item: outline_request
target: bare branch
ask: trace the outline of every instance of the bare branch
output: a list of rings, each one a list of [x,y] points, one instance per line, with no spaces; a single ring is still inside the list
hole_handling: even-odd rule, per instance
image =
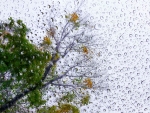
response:
[[[74,40],[72,43],[67,46],[65,51],[63,55],[62,54],[63,59],[68,53],[69,51],[70,53],[70,51],[73,47],[75,45]]]
[[[60,84],[52,83],[52,85],[59,86],[68,87],[77,88],[73,85],[65,84]]]

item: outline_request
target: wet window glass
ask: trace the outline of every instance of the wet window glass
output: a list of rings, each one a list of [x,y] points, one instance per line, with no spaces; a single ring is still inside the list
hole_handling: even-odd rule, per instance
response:
[[[149,0],[88,0],[6,0],[1,0],[0,3],[0,112],[5,113],[88,113],[149,113],[150,111],[149,105],[150,95],[149,91],[150,87],[150,74],[149,70],[150,66],[149,50],[150,38],[149,40],[150,32],[150,12],[149,8],[150,4]]]

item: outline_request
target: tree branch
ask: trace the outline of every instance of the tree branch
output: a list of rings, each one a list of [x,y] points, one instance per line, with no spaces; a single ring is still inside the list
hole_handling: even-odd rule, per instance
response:
[[[0,112],[2,112],[13,106],[16,102],[26,95],[32,91],[33,91],[39,86],[34,86],[36,87],[31,87],[27,90],[24,91],[24,92],[17,95],[11,100],[6,103],[6,104],[0,106]]]
[[[45,69],[44,76],[43,74],[42,81],[44,81],[45,80],[47,76],[50,71],[51,67],[52,69],[53,64],[55,64],[59,59],[59,58],[56,60],[54,60],[56,55],[55,53],[52,57],[52,59],[50,63]]]
[[[64,84],[60,84],[52,83],[52,85],[59,86],[67,87],[71,87],[76,88],[74,85]]]

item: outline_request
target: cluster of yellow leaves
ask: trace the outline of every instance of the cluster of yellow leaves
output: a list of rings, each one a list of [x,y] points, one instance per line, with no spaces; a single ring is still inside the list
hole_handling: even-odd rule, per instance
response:
[[[72,13],[74,14],[71,14],[71,18],[70,21],[75,23],[79,18],[77,14],[76,13]]]
[[[88,50],[86,46],[84,46],[82,47],[83,53],[88,54]]]
[[[49,37],[45,36],[47,37],[44,37],[43,43],[49,45],[53,44],[52,43]]]
[[[91,79],[90,78],[86,78],[84,81],[85,85],[89,88],[92,88],[93,87],[93,83]]]

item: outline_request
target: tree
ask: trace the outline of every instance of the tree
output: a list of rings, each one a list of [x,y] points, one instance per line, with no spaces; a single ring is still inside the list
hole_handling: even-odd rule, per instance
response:
[[[53,109],[59,113],[63,111],[63,112],[67,112],[70,110],[79,111],[74,105],[68,104],[71,102],[80,103],[74,100],[77,96],[79,98],[81,104],[85,105],[89,103],[89,95],[85,89],[96,88],[96,83],[94,83],[94,79],[100,77],[100,71],[98,68],[99,64],[96,60],[97,54],[92,51],[94,50],[96,51],[97,44],[94,44],[96,39],[93,35],[86,31],[87,29],[89,32],[89,24],[85,21],[80,16],[77,11],[70,14],[65,15],[65,23],[64,27],[60,28],[54,25],[53,26],[53,21],[50,21],[50,25],[47,31],[47,35],[43,38],[43,42],[40,44],[40,48],[30,43],[30,42],[26,37],[27,33],[30,31],[22,21],[21,19],[16,21],[9,17],[9,22],[0,23],[0,72],[0,112],[6,111],[10,111],[12,106],[23,104],[24,102],[28,103],[28,107],[38,107],[42,105],[46,102],[43,98],[43,94],[49,87],[50,91],[57,95],[57,91],[64,92],[58,103],[60,105],[47,108],[52,111]],[[51,87],[55,87],[54,90],[50,89]]]

